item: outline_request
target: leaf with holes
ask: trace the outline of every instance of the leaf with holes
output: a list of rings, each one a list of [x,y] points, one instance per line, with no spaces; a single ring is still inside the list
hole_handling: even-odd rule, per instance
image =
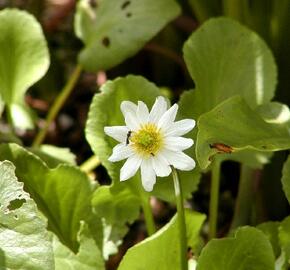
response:
[[[54,262],[51,243],[46,228],[46,223],[39,214],[35,203],[30,197],[28,193],[24,192],[23,187],[23,183],[18,182],[15,173],[15,168],[12,163],[5,161],[0,163],[0,206],[0,269],[39,270],[39,269],[48,270],[54,269]]]
[[[262,151],[276,151],[290,148],[290,135],[287,129],[278,129],[276,125],[266,122],[254,111],[250,108],[242,98],[237,96],[229,99],[219,105],[209,112],[204,114],[199,118],[198,125],[198,131],[196,147],[196,156],[201,168],[204,169],[209,165],[213,155],[220,153],[229,155],[233,152],[236,152],[247,149],[252,149]]]
[[[79,230],[81,220],[87,220],[92,216],[90,203],[92,192],[92,187],[87,175],[82,172],[75,166],[63,164],[54,169],[49,168],[37,157],[16,144],[0,145],[1,159],[6,159],[12,161],[16,167],[16,174],[20,181],[24,182],[25,191],[26,189],[35,201],[40,211],[45,215],[48,220],[48,228],[55,233],[64,244],[74,251],[77,251],[78,245],[77,238],[77,234]]]
[[[106,69],[116,66],[127,58],[134,55],[168,23],[176,17],[180,11],[178,4],[173,0],[121,0],[112,0],[100,1],[94,5],[90,0],[80,0],[78,4],[75,19],[75,31],[77,36],[84,42],[85,46],[79,55],[78,61],[86,70],[95,71]]]
[[[14,9],[5,9],[0,12],[0,72],[0,95],[6,106],[9,114],[14,125],[21,128],[32,128],[32,122],[29,109],[24,102],[24,95],[28,88],[45,75],[49,65],[49,54],[45,38],[40,25],[34,17],[26,12]]]
[[[207,244],[202,251],[198,260],[197,270],[237,270],[235,269],[244,270],[274,270],[274,264],[275,260],[272,248],[270,243],[266,236],[260,231],[251,227],[243,227],[238,230],[234,238],[214,239]]]

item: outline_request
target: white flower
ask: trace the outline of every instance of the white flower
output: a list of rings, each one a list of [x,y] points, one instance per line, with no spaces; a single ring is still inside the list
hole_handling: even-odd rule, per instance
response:
[[[159,96],[156,100],[152,108],[150,114],[146,105],[142,101],[138,101],[138,106],[128,100],[121,103],[121,109],[125,119],[126,126],[116,126],[104,128],[105,133],[115,139],[120,143],[113,148],[113,152],[108,161],[115,162],[127,159],[122,168],[120,174],[120,181],[126,180],[134,176],[141,166],[141,173],[142,185],[146,191],[152,191],[154,185],[156,181],[156,175],[162,177],[168,176],[171,172],[171,166],[181,170],[189,171],[195,167],[195,161],[190,157],[182,152],[193,145],[193,139],[180,137],[193,129],[195,125],[195,121],[191,119],[186,119],[174,122],[179,105],[175,104],[167,110],[167,103],[164,97]]]

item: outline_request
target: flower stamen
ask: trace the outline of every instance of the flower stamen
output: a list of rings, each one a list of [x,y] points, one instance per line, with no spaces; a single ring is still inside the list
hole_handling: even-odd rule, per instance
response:
[[[131,136],[130,141],[137,152],[143,155],[143,156],[147,156],[151,155],[154,156],[162,146],[163,142],[163,136],[160,130],[155,124],[151,123],[144,124],[138,131],[134,132]]]

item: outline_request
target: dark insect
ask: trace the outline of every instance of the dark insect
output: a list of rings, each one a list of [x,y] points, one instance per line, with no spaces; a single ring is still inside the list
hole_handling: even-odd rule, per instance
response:
[[[150,153],[152,157],[153,156],[154,157],[155,156],[154,153]]]
[[[233,148],[232,147],[222,143],[212,143],[214,144],[210,144],[210,148],[214,148],[215,149],[219,151],[217,152],[224,153],[231,153],[233,152]]]
[[[129,143],[130,138],[132,134],[132,131],[129,130],[127,134],[126,143],[127,146]]]

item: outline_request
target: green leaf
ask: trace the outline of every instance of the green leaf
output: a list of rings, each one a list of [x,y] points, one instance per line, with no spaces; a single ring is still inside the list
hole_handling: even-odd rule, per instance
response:
[[[208,166],[213,155],[223,151],[214,145],[221,144],[231,147],[231,151],[235,152],[247,149],[252,149],[260,151],[276,151],[290,148],[290,136],[287,129],[278,129],[275,124],[266,123],[258,114],[249,107],[241,97],[232,97],[219,105],[209,112],[202,115],[198,122],[198,131],[196,147],[196,156],[202,170]]]
[[[90,181],[87,176],[76,167],[63,164],[54,169],[50,169],[37,157],[16,144],[0,145],[1,160],[6,159],[12,161],[16,167],[16,174],[20,181],[24,182],[24,187],[30,194],[37,204],[40,211],[45,215],[48,220],[48,228],[56,234],[62,242],[74,251],[77,251],[78,245],[77,238],[77,234],[79,230],[81,220],[87,220],[91,215],[91,211],[90,202],[92,193],[92,189]]]
[[[106,217],[106,221],[111,224],[117,221],[120,223],[126,223],[127,221],[131,223],[139,216],[139,210],[135,208],[135,204],[139,204],[139,199],[137,195],[132,193],[129,189],[122,189],[117,191],[113,189],[109,186],[100,186],[94,193],[92,199],[92,205],[94,206],[96,214],[97,214],[101,217]],[[128,214],[125,212],[130,212],[131,214],[130,218],[128,218]]]
[[[263,40],[255,33],[238,23],[228,18],[216,18],[207,21],[198,30],[193,33],[184,46],[184,58],[190,73],[195,83],[196,87],[194,91],[185,92],[183,99],[183,104],[192,118],[196,119],[203,113],[207,112],[226,99],[235,95],[241,95],[252,109],[259,105],[269,102],[273,98],[274,94],[277,74],[275,62],[271,52]]]
[[[122,239],[128,230],[127,222],[132,223],[138,218],[140,213],[139,209],[140,203],[140,198],[129,189],[120,187],[120,185],[115,186],[114,185],[110,186],[102,186],[97,189],[94,193],[92,199],[92,205],[97,216],[104,220],[104,224],[103,254],[105,259],[108,259],[109,255],[116,253],[118,250],[118,246],[122,243]]]
[[[136,269],[141,270],[175,270],[180,268],[180,259],[178,255],[179,249],[179,241],[178,222],[175,215],[171,221],[156,233],[128,250],[120,264],[118,270]],[[205,215],[188,211],[185,212],[187,230],[188,246],[195,247],[199,240],[198,235],[199,235],[199,231],[205,219]]]
[[[268,238],[271,243],[275,256],[276,257],[280,256],[281,250],[279,243],[278,230],[278,229],[280,225],[280,222],[276,222],[270,221],[258,225],[257,228],[258,229],[262,231]]]
[[[0,62],[0,92],[1,98],[8,107],[8,110],[14,124],[22,128],[31,127],[31,119],[28,108],[24,103],[24,95],[27,89],[45,75],[49,65],[49,55],[46,42],[40,25],[34,17],[26,12],[14,9],[5,9],[0,12]],[[21,115],[21,121],[19,118]]]
[[[290,155],[289,155],[286,161],[283,166],[282,175],[282,180],[283,189],[289,203],[290,203]]]
[[[285,128],[285,126],[286,126],[290,127],[290,111],[288,106],[284,104],[277,102],[269,102],[258,107],[256,110],[260,115],[266,122],[275,124],[278,126],[276,127]]]
[[[290,218],[289,216],[283,220],[279,228],[279,237],[281,248],[283,251],[285,255],[285,259],[286,265],[290,266]]]
[[[54,269],[54,263],[51,243],[46,230],[46,223],[40,215],[34,202],[30,197],[28,193],[24,192],[22,183],[18,182],[15,176],[15,168],[12,163],[5,161],[0,163],[0,235],[0,268],[3,269],[40,270],[38,269],[49,270]]]
[[[274,270],[274,254],[270,243],[265,235],[260,231],[251,227],[243,227],[238,230],[234,238],[214,239],[209,242],[202,251],[197,263],[197,270],[209,270],[207,269],[216,270],[257,270],[255,269],[264,270]]]
[[[82,222],[81,228],[79,233],[78,238],[80,245],[79,250],[77,254],[75,254],[60,242],[57,237],[53,234],[53,247],[55,259],[55,269],[58,270],[101,270],[105,269],[104,263],[102,255],[93,238],[87,225]]]
[[[57,167],[57,165],[64,163],[69,164],[76,165],[76,156],[71,152],[69,148],[62,148],[51,145],[42,144],[39,148],[30,148],[29,151],[30,151],[39,157],[51,168]]]
[[[180,12],[180,8],[174,0],[121,0],[113,0],[99,1],[97,7],[93,7],[88,0],[80,0],[77,9],[75,20],[75,31],[77,36],[84,42],[85,46],[79,55],[79,62],[86,70],[95,71],[103,69],[108,69],[119,64],[127,58],[134,55],[168,23],[176,17]]]

